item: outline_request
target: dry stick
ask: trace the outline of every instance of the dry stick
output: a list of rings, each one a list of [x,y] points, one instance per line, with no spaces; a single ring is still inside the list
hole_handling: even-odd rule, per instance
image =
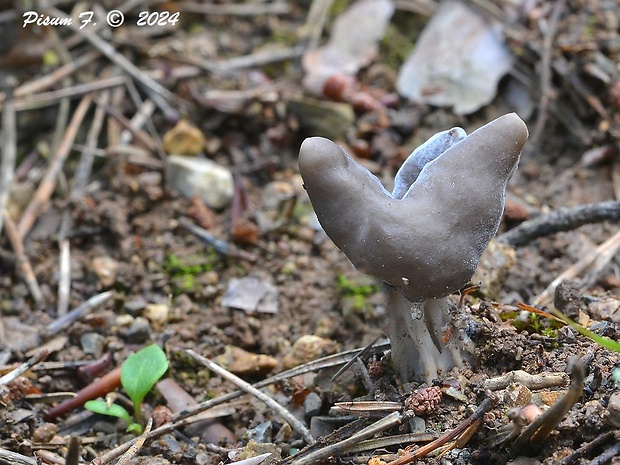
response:
[[[65,315],[56,319],[56,320],[49,324],[44,331],[44,335],[49,338],[68,326],[75,321],[104,303],[112,296],[113,292],[111,291],[107,291],[96,295],[87,300]]]
[[[45,417],[46,421],[52,421],[58,417],[64,415],[76,408],[81,406],[86,402],[104,396],[118,388],[121,384],[120,377],[121,367],[118,367],[103,376],[85,387],[76,393],[75,397],[70,398],[65,400],[48,411]]]
[[[289,14],[291,10],[290,5],[286,2],[281,2],[254,4],[221,4],[221,5],[205,3],[181,2],[178,6],[180,11],[194,13],[209,15],[244,16],[271,15],[279,15]]]
[[[294,46],[282,50],[278,50],[254,53],[225,60],[220,61],[206,60],[196,57],[189,58],[188,61],[210,72],[219,73],[225,73],[245,68],[262,66],[273,63],[299,57],[303,54],[305,47],[299,46]]]
[[[16,101],[15,106],[18,111],[32,110],[54,105],[60,100],[67,97],[74,97],[81,96],[88,93],[120,86],[126,85],[128,79],[124,76],[115,76],[107,78],[77,85],[71,87],[34,95]]]
[[[540,446],[549,435],[557,426],[567,413],[575,404],[579,399],[583,391],[585,375],[585,369],[583,364],[577,357],[569,360],[569,369],[572,373],[572,379],[568,391],[560,398],[548,409],[528,425],[513,443],[512,448],[515,452],[522,452],[526,447],[531,450]]]
[[[57,316],[63,316],[67,314],[69,305],[69,296],[71,284],[70,250],[70,245],[67,239],[61,241],[60,251],[59,276],[58,293]]]
[[[558,0],[554,6],[548,23],[548,27],[543,40],[543,49],[541,58],[540,85],[540,91],[541,97],[538,109],[538,116],[530,140],[531,147],[537,147],[540,141],[548,115],[548,110],[551,94],[551,66],[553,50],[553,41],[558,29],[559,21],[560,17],[565,6],[566,0]]]
[[[14,101],[12,93],[12,89],[8,89],[8,99],[2,113],[2,126],[0,132],[2,139],[2,159],[0,171],[0,213],[4,212],[9,196],[15,169],[16,151],[17,140],[16,135],[16,121]],[[0,214],[0,234],[2,231],[4,214]],[[9,85],[15,84],[10,82]]]
[[[117,109],[110,106],[105,106],[104,111],[111,116],[126,130],[132,133],[136,140],[151,152],[156,154],[158,145],[145,131],[133,127],[132,123],[119,111]]]
[[[187,353],[196,360],[201,363],[220,376],[235,384],[236,386],[260,400],[270,407],[277,414],[290,424],[292,428],[299,433],[308,444],[314,444],[315,440],[305,426],[294,416],[287,410],[273,399],[240,378],[219,366],[215,363],[192,350],[188,348]]]
[[[322,34],[323,28],[327,19],[334,0],[313,0],[306,18],[306,21],[302,29],[308,50],[315,49],[318,45]]]
[[[98,100],[98,104],[93,117],[92,123],[86,138],[86,150],[82,152],[76,171],[70,196],[70,200],[74,201],[83,197],[85,193],[87,184],[90,176],[94,159],[94,152],[97,147],[97,142],[101,133],[105,119],[105,110],[101,107],[109,104],[111,94],[111,90],[104,90],[101,94]]]
[[[379,420],[351,436],[339,442],[327,446],[291,462],[291,465],[311,465],[322,462],[329,457],[338,455],[346,452],[355,446],[361,441],[372,437],[376,434],[401,424],[404,419],[400,412],[394,412]]]
[[[475,423],[482,418],[484,414],[490,410],[498,400],[498,396],[491,391],[487,391],[487,395],[483,401],[473,414],[452,430],[445,433],[434,441],[411,452],[405,454],[387,465],[405,465],[425,456],[459,436]]]
[[[16,257],[16,263],[19,272],[26,284],[32,297],[37,305],[40,305],[43,299],[42,293],[37,281],[35,274],[28,258],[25,253],[22,237],[19,233],[17,227],[6,210],[4,210],[3,214],[6,232]]]
[[[583,457],[587,454],[596,449],[603,444],[609,440],[614,437],[614,432],[610,431],[601,435],[597,437],[592,441],[587,443],[575,450],[567,456],[562,459],[557,465],[571,465],[577,460]],[[620,434],[618,438],[620,440]]]
[[[563,281],[572,279],[581,274],[587,268],[601,260],[598,258],[604,255],[607,259],[611,259],[616,252],[620,247],[620,230],[606,241],[590,252],[577,262],[563,272],[540,294],[536,298],[532,304],[534,306],[540,306],[550,302],[557,286]]]
[[[70,62],[58,68],[52,72],[32,81],[22,84],[15,89],[14,94],[15,97],[22,97],[36,93],[49,88],[64,78],[69,76],[82,67],[94,61],[102,55],[99,51],[90,51]],[[0,93],[0,105],[6,101],[7,95],[4,93]]]
[[[143,433],[139,436],[137,441],[128,449],[126,453],[121,456],[116,465],[123,465],[133,458],[133,457],[140,449],[143,445],[146,440],[149,433],[150,433],[153,421],[150,417]],[[92,465],[95,461],[93,459]]]
[[[620,443],[616,443],[607,449],[597,457],[586,464],[588,465],[604,465],[608,463],[611,459],[619,455],[620,455]]]
[[[112,45],[90,30],[81,29],[76,25],[70,25],[73,31],[87,39],[93,46],[99,50],[134,79],[140,83],[151,98],[169,119],[178,119],[178,112],[167,102],[178,102],[179,100],[176,96],[154,80],[136,66],[128,59],[116,51]],[[70,18],[65,13],[52,6],[46,8],[46,11],[54,17],[65,18]]]
[[[129,122],[132,128],[138,130],[144,126],[150,119],[154,111],[155,106],[153,101],[147,99],[142,103],[137,111]],[[132,131],[125,129],[121,134],[119,145],[124,145],[130,143],[133,137]]]
[[[49,355],[49,351],[44,349],[39,352],[28,360],[17,367],[10,372],[0,378],[0,385],[5,385],[13,381],[27,371],[36,365],[44,360]]]
[[[515,247],[524,245],[539,237],[547,236],[559,232],[572,230],[586,224],[608,221],[620,221],[620,201],[605,201],[605,202],[582,205],[575,207],[560,208],[547,215],[522,223],[513,229],[497,237],[497,241],[508,244]]]
[[[39,214],[44,211],[55,188],[58,176],[75,138],[80,125],[93,99],[92,94],[84,96],[75,111],[62,141],[57,151],[51,160],[47,171],[43,179],[29,204],[23,214],[19,223],[18,228],[19,233],[23,238],[28,234],[35,222]]]
[[[4,449],[0,447],[0,463],[10,465],[38,465],[38,461],[31,457],[25,456],[21,454]]]

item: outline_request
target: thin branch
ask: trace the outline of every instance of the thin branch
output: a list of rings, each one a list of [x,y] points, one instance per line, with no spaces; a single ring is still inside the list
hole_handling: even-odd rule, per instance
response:
[[[44,360],[49,354],[49,350],[41,350],[41,351],[19,366],[0,378],[0,385],[5,385],[13,381],[17,378],[36,365]]]
[[[1,141],[2,160],[0,170],[0,213],[5,209],[9,196],[15,169],[16,151],[17,142],[16,131],[16,120],[14,100],[12,93],[12,87],[15,82],[8,82],[10,88],[7,90],[8,98],[2,113],[2,126],[0,131]],[[0,234],[2,231],[3,219],[4,215],[0,214]]]
[[[58,293],[57,314],[60,317],[66,315],[69,307],[69,296],[71,285],[70,247],[69,240],[62,240],[60,248],[59,275]]]
[[[14,93],[14,97],[23,97],[34,94],[49,88],[64,78],[69,76],[79,69],[94,61],[102,55],[99,51],[90,51],[66,64],[58,68],[52,72],[32,81],[22,84],[15,88]],[[0,95],[0,107],[7,100],[7,94],[3,92]]]
[[[348,451],[357,445],[363,440],[371,438],[376,434],[401,424],[405,418],[400,412],[394,412],[379,420],[351,436],[339,442],[329,445],[291,462],[291,465],[310,465],[323,462],[330,457],[340,455]]]
[[[112,77],[73,86],[57,90],[39,94],[31,95],[22,99],[16,100],[15,105],[17,111],[32,110],[54,105],[60,100],[64,98],[81,96],[88,93],[120,86],[126,85],[127,81],[126,76],[112,76]]]
[[[57,319],[48,325],[45,331],[45,335],[48,337],[56,334],[61,330],[65,328],[75,321],[104,303],[112,296],[113,292],[111,291],[106,291],[92,297],[65,315]]]
[[[84,118],[93,98],[92,94],[86,94],[76,109],[58,150],[50,161],[48,169],[45,175],[33,197],[23,214],[18,225],[18,230],[23,239],[30,231],[40,213],[44,211],[55,188],[59,174],[64,162],[70,151],[73,142],[83,119]]]
[[[113,46],[91,30],[81,29],[76,25],[71,24],[69,27],[75,32],[88,40],[91,44],[105,55],[114,63],[124,70],[130,76],[141,84],[144,89],[167,117],[173,120],[178,119],[178,112],[167,102],[178,102],[179,100],[176,96],[141,70],[128,59],[117,51]],[[55,7],[50,6],[45,9],[49,14],[55,17],[68,19],[70,17]]]
[[[547,215],[530,220],[523,223],[509,231],[497,237],[497,241],[508,244],[515,247],[522,246],[532,241],[537,238],[550,235],[558,232],[569,231],[586,224],[596,223],[606,221],[620,221],[620,201],[605,201],[605,202],[582,205],[575,207],[560,208]]]
[[[532,134],[531,141],[531,145],[535,147],[537,146],[543,133],[548,114],[548,108],[552,93],[551,86],[551,70],[552,55],[554,50],[553,46],[553,42],[558,29],[560,17],[565,6],[566,0],[559,0],[555,2],[548,24],[548,28],[543,39],[543,49],[541,58],[540,83],[540,89],[541,97],[538,109],[538,116]]]
[[[19,273],[24,280],[37,306],[43,301],[42,293],[30,262],[25,252],[23,241],[23,237],[20,235],[17,227],[6,210],[3,213],[6,233],[16,257],[16,264]]]
[[[186,352],[196,360],[204,365],[212,371],[231,382],[241,389],[257,398],[273,409],[275,413],[285,420],[295,431],[297,431],[308,444],[314,444],[315,440],[305,426],[293,415],[286,409],[273,399],[240,378],[226,370],[210,360],[190,349]]]

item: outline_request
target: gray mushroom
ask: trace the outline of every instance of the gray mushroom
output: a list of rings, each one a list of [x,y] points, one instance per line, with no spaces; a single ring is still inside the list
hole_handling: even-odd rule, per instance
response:
[[[500,117],[466,136],[460,127],[437,134],[414,152],[405,162],[397,174],[393,194],[389,193],[375,176],[350,157],[335,143],[319,137],[306,139],[300,149],[299,164],[305,187],[323,229],[358,269],[389,284],[387,332],[392,344],[392,358],[403,382],[415,379],[429,381],[464,361],[458,335],[444,339],[444,332],[450,323],[450,305],[447,296],[463,287],[474,274],[480,256],[498,230],[504,206],[506,185],[516,167],[528,134],[525,124],[515,113]]]

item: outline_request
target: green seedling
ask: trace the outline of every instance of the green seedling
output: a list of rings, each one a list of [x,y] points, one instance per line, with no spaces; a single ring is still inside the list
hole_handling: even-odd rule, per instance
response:
[[[381,290],[381,285],[372,279],[364,276],[358,277],[354,279],[348,279],[345,275],[339,274],[336,279],[336,286],[342,297],[343,314],[356,313],[364,312],[367,307],[367,298],[371,295]]]
[[[613,340],[607,337],[601,336],[591,331],[567,317],[558,310],[554,308],[550,309],[551,314],[547,313],[528,305],[519,302],[518,306],[523,310],[525,310],[547,318],[551,318],[570,326],[584,336],[590,339],[601,346],[613,351],[620,352],[620,343]]]
[[[164,352],[158,345],[152,344],[129,356],[122,365],[121,372],[121,383],[125,391],[133,403],[136,422],[134,423],[129,413],[122,406],[115,404],[109,405],[104,401],[90,401],[85,404],[85,408],[91,411],[124,419],[128,423],[127,431],[132,431],[140,434],[142,430],[142,422],[141,405],[145,396],[168,369],[168,361]]]

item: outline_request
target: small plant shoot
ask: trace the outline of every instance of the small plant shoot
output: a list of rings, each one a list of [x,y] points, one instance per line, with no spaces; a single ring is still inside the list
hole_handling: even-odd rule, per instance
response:
[[[133,403],[136,422],[133,422],[131,417],[125,408],[116,404],[109,405],[104,401],[97,400],[85,402],[84,407],[92,412],[121,418],[128,423],[127,431],[139,434],[142,432],[142,425],[141,404],[145,396],[168,369],[168,361],[164,352],[158,345],[152,344],[129,356],[122,365],[121,372],[121,383],[125,391]]]
[[[125,408],[117,404],[108,405],[105,401],[96,400],[92,400],[85,403],[84,407],[88,410],[95,413],[111,416],[123,419],[127,424],[127,432],[134,432],[140,434],[143,428],[138,424],[133,422],[132,418]]]
[[[121,383],[125,391],[132,401],[134,406],[134,414],[138,423],[141,423],[141,404],[145,396],[168,369],[168,361],[164,352],[158,345],[152,344],[129,356],[123,364],[121,370]]]

